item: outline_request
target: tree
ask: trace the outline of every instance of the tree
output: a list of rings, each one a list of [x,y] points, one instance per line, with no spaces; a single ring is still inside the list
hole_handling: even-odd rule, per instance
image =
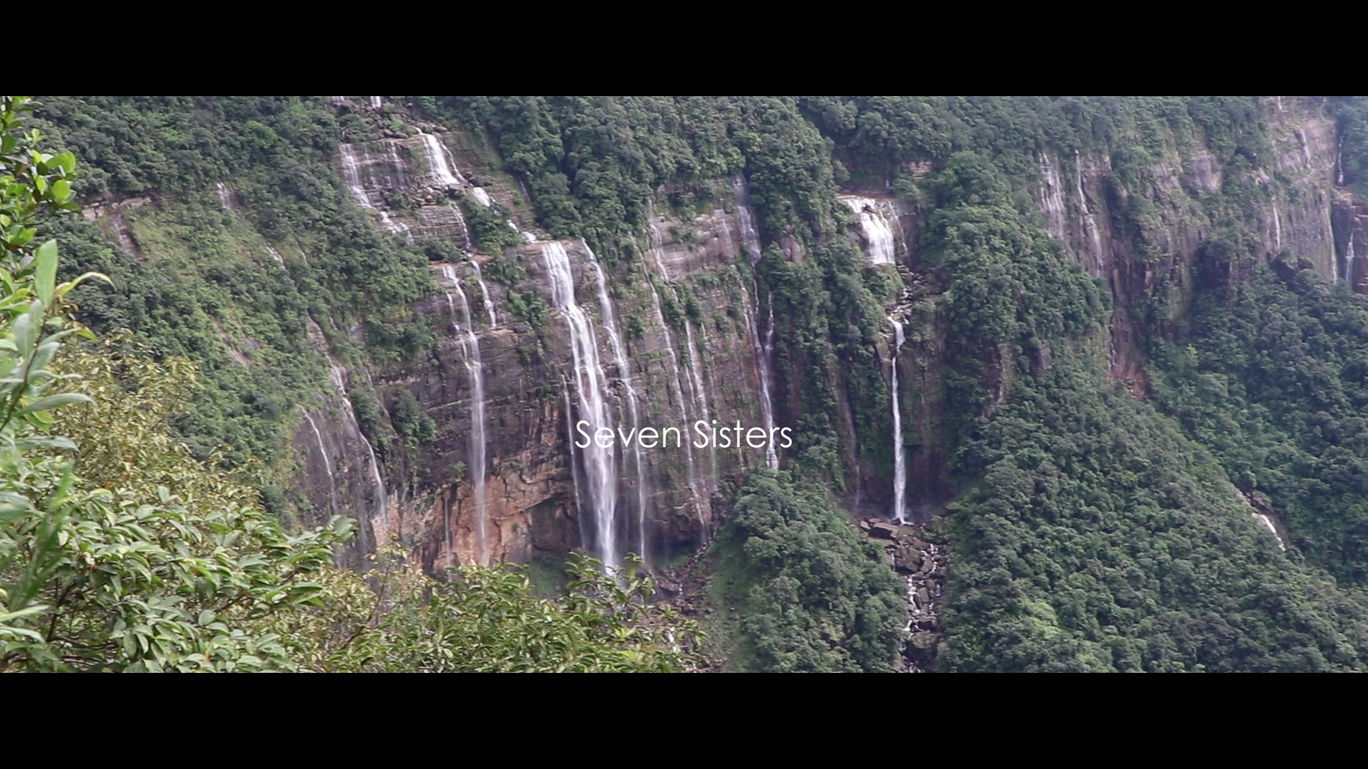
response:
[[[82,328],[71,319],[65,295],[93,273],[57,286],[57,243],[50,240],[33,248],[36,226],[51,216],[75,209],[69,188],[76,161],[69,152],[54,156],[39,150],[40,132],[21,132],[22,116],[31,109],[23,97],[0,97],[0,337],[0,601],[0,670],[247,670],[295,668],[278,636],[260,628],[261,618],[306,602],[319,602],[320,586],[306,579],[329,563],[332,546],[350,536],[350,526],[340,518],[322,529],[291,536],[256,506],[243,504],[242,493],[220,484],[174,440],[145,439],[144,430],[163,415],[136,391],[122,388],[98,357],[79,357],[61,370],[54,358]],[[82,424],[61,420],[61,427],[84,430],[77,442],[57,432],[53,409],[85,402]],[[81,443],[92,453],[115,462],[82,462],[72,454]],[[114,426],[108,419],[111,410],[135,424]],[[145,379],[164,377],[166,372],[144,366]],[[77,384],[83,363],[95,377]],[[99,483],[80,476],[90,471]]]

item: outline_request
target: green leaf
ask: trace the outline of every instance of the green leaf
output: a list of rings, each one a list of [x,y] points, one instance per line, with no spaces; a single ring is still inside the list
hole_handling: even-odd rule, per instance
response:
[[[64,393],[41,398],[19,409],[16,413],[21,415],[55,408],[72,403],[83,402],[91,402],[90,397],[77,393]]]
[[[51,303],[55,286],[55,280],[57,265],[57,244],[55,240],[48,240],[37,248],[35,259],[36,290],[39,298],[47,305]]]
[[[52,190],[53,198],[57,201],[63,203],[67,202],[71,194],[71,187],[70,182],[64,179],[58,179],[52,186]]]
[[[35,330],[33,322],[28,314],[20,315],[14,324],[13,331],[16,346],[21,356],[26,358],[32,353],[35,339]]]

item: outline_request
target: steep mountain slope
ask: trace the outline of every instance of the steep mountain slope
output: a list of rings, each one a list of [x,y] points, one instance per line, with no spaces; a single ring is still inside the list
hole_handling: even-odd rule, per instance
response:
[[[206,385],[179,429],[200,456],[227,442],[227,464],[264,460],[260,488],[276,514],[306,523],[351,513],[364,533],[346,560],[395,542],[433,571],[464,562],[555,561],[579,547],[611,563],[634,551],[662,570],[720,536],[719,572],[736,573],[756,515],[730,515],[750,470],[783,467],[804,490],[802,511],[833,509],[923,523],[946,512],[954,564],[946,577],[944,666],[949,669],[1302,669],[1361,667],[1362,599],[1326,577],[1361,582],[1361,515],[1354,449],[1360,299],[1326,284],[1368,285],[1355,184],[1361,125],[1353,104],[1301,98],[1173,99],[320,97],[300,99],[52,99],[43,110],[55,138],[98,168],[77,186],[88,219],[62,235],[75,249],[71,270],[100,269],[116,278],[117,292],[82,291],[84,317],[98,329],[134,326],[163,352],[197,359]],[[1297,327],[1315,362],[1334,349],[1336,370],[1306,383],[1251,386],[1236,421],[1251,438],[1271,424],[1298,456],[1253,455],[1217,427],[1232,413],[1217,397],[1261,376],[1247,351],[1261,348],[1257,305],[1298,305]],[[678,427],[685,435],[678,449],[576,446],[578,419],[617,430]],[[690,425],[791,427],[791,446],[694,446]],[[874,575],[839,582],[879,604],[899,583],[873,555]],[[792,580],[784,559],[745,567],[749,585]],[[893,657],[898,643],[852,615],[837,624],[880,637],[877,656]],[[1291,547],[1276,553],[1245,495]],[[1302,355],[1279,365],[1315,372]],[[1176,353],[1191,341],[1200,363]]]

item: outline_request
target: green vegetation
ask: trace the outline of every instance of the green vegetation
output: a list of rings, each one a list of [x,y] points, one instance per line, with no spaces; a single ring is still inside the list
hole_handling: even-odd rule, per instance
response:
[[[616,579],[603,576],[593,561],[576,561],[565,593],[553,600],[534,597],[528,580],[514,571],[470,567],[444,583],[384,558],[376,573],[359,575],[332,567],[332,550],[351,538],[351,525],[341,517],[313,531],[288,534],[249,484],[251,461],[225,472],[216,453],[202,460],[170,432],[176,416],[196,399],[197,375],[189,360],[159,351],[136,333],[118,333],[80,350],[71,346],[72,335],[85,330],[72,319],[74,289],[93,274],[60,284],[57,241],[36,242],[37,226],[69,209],[75,157],[40,152],[41,133],[19,130],[29,105],[21,97],[0,98],[0,414],[0,671],[533,670],[678,671],[696,664],[694,626],[648,604],[654,585],[631,566]],[[404,419],[408,432],[424,433],[422,420]],[[412,417],[401,400],[395,409]]]
[[[906,619],[902,584],[882,559],[882,549],[862,538],[820,488],[794,483],[789,473],[757,469],[739,490],[733,516],[712,547],[719,564],[711,579],[712,602],[719,617],[717,643],[725,649],[731,669],[758,672],[890,672],[901,644],[901,631]]]
[[[963,469],[983,468],[981,479],[952,509],[951,547],[955,555],[947,580],[945,623],[948,633],[941,669],[992,671],[1307,671],[1361,669],[1368,664],[1368,599],[1336,589],[1334,582],[1302,563],[1293,550],[1283,555],[1208,453],[1146,405],[1059,360],[1048,376],[1019,383],[1015,397],[977,431],[958,459]]]
[[[1344,583],[1368,585],[1368,427],[1364,417],[1368,401],[1368,304],[1307,271],[1278,273],[1261,267],[1252,280],[1237,287],[1227,303],[1208,292],[1196,297],[1190,334],[1165,348],[1161,376],[1156,378],[1157,404],[1180,420],[1190,436],[1212,449],[1239,488],[1264,494],[1292,534],[1291,545]]]

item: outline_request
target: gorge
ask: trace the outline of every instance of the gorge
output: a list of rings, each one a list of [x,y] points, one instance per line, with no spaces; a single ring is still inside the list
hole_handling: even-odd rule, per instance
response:
[[[198,458],[228,443],[227,466],[261,465],[257,486],[281,519],[305,528],[350,515],[359,533],[335,557],[352,569],[392,546],[432,575],[463,564],[521,563],[555,585],[571,552],[591,553],[610,574],[630,568],[636,555],[661,584],[656,599],[704,622],[713,668],[731,670],[1305,670],[1368,668],[1368,498],[1355,487],[1368,434],[1360,419],[1365,270],[1358,168],[1368,168],[1359,103],[1307,97],[1153,99],[338,97],[179,100],[49,97],[41,125],[95,168],[78,186],[83,216],[60,234],[73,256],[62,270],[110,273],[117,290],[76,289],[81,320],[98,332],[134,327],[162,355],[193,359],[206,385],[174,427]]]

